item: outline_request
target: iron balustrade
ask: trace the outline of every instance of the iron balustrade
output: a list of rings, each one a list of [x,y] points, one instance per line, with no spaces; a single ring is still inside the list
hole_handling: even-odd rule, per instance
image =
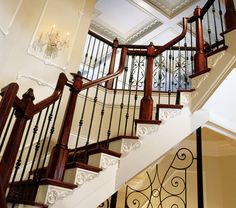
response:
[[[9,184],[8,201],[22,200],[24,188],[35,183],[39,185],[41,179],[45,177],[61,182],[67,163],[75,161],[87,162],[90,148],[108,148],[110,140],[116,136],[135,136],[135,129],[134,120],[138,118],[146,120],[151,120],[154,114],[154,104],[175,104],[176,91],[181,90],[191,89],[191,83],[189,76],[196,76],[209,70],[207,66],[207,55],[214,53],[226,48],[222,32],[225,32],[224,23],[222,16],[225,7],[218,1],[209,0],[203,8],[196,8],[193,17],[183,19],[183,30],[181,34],[163,46],[147,45],[120,45],[117,39],[111,42],[91,32],[89,34],[84,60],[80,67],[81,73],[73,74],[74,82],[68,81],[64,74],[60,75],[54,93],[46,99],[36,104],[33,103],[34,97],[32,89],[28,90],[21,99],[16,96],[19,87],[13,83],[9,85],[1,91],[0,110],[0,151],[2,155],[0,165],[0,179],[1,183],[0,198],[3,199]],[[226,29],[229,30],[235,27],[234,21],[236,16],[232,0],[226,0]],[[71,130],[78,131],[74,144],[68,144]],[[61,107],[67,104],[63,120],[60,115]],[[68,87],[71,92],[63,94],[64,87]],[[30,199],[34,200],[36,192],[33,192]],[[1,206],[5,208],[6,204],[1,200]],[[74,116],[76,121],[71,124]],[[58,138],[56,145],[54,138]],[[60,128],[60,132],[54,131]],[[115,67],[119,69],[114,72]]]

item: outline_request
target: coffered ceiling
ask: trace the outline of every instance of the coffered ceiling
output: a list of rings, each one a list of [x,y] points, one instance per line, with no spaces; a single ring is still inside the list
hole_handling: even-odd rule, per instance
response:
[[[192,16],[194,8],[198,5],[203,6],[207,0],[97,0],[96,6],[91,24],[90,29],[112,41],[116,37],[122,43],[128,43],[147,44],[152,41],[155,44],[163,44],[174,37],[181,32],[182,28],[180,24],[179,24],[184,16]]]

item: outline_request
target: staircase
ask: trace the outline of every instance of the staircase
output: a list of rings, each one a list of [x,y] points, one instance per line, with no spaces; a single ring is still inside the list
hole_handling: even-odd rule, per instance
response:
[[[208,47],[204,46],[202,24],[201,20],[215,1],[208,1],[202,9],[196,8],[192,17],[183,19],[183,31],[180,35],[163,46],[156,46],[151,43],[147,46],[140,46],[120,45],[116,39],[113,43],[106,41],[107,46],[111,48],[111,59],[107,60],[108,55],[95,48],[95,55],[89,55],[87,50],[80,72],[72,74],[74,81],[70,82],[64,73],[60,74],[54,93],[46,99],[36,104],[33,103],[34,97],[32,88],[28,90],[21,99],[16,96],[18,87],[14,82],[1,90],[0,112],[1,160],[0,166],[1,196],[1,207],[69,207],[94,208],[98,206],[115,192],[120,189],[122,185],[154,162],[159,160],[165,153],[176,145],[198,128],[204,125],[208,120],[208,113],[201,109],[202,106],[233,68],[236,62],[236,53],[232,42],[235,31],[231,30],[220,40]],[[191,42],[185,39],[188,29],[188,24],[191,29]],[[118,55],[120,57],[118,70],[114,71]],[[196,23],[196,33],[192,33],[192,23]],[[106,63],[110,63],[106,71]],[[64,111],[64,118],[60,116]]]

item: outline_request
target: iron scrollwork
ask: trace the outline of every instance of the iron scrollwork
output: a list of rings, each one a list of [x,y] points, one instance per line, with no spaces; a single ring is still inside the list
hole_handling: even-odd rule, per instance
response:
[[[170,164],[165,172],[160,171],[158,164],[155,167],[155,171],[151,173],[147,171],[146,174],[147,174],[146,187],[141,189],[135,189],[129,186],[126,187],[126,191],[125,208],[161,208],[169,207],[174,208],[187,208],[187,170],[194,164],[197,159],[189,149],[185,148],[182,148],[178,150]]]

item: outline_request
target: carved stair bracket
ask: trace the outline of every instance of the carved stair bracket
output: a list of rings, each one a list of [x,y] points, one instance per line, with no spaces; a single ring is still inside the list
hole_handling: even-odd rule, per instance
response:
[[[164,108],[163,108],[161,108],[159,109],[160,119],[163,123],[164,122],[172,118],[173,118],[178,115],[181,111],[181,109]]]
[[[73,190],[65,188],[52,185],[40,185],[38,189],[38,191],[36,197],[36,202],[45,204],[49,205],[53,205],[56,201],[64,198],[71,194],[72,194]]]
[[[86,182],[91,180],[98,176],[98,173],[96,172],[91,171],[80,168],[70,168],[72,169],[68,169],[65,171],[64,180],[62,181],[75,184],[79,186],[81,186]]]
[[[122,154],[122,157],[124,157],[128,155],[128,153],[134,150],[139,148],[141,145],[141,141],[136,139],[121,139],[110,143],[109,145],[109,149],[113,151],[118,152]]]
[[[198,95],[198,92],[196,91],[192,91],[194,92],[181,92],[180,100],[180,104],[182,105],[186,105],[189,104],[192,99]]]
[[[196,89],[199,88],[200,84],[201,85],[204,80],[206,80],[209,75],[209,72],[202,74],[193,78],[192,79],[192,88]]]
[[[90,154],[88,164],[90,165],[104,169],[109,168],[107,167],[112,166],[118,164],[119,158],[103,153],[99,153],[91,155]]]
[[[221,51],[223,52],[220,52],[214,55],[209,58],[208,59],[208,67],[211,68],[215,67],[216,65],[225,54],[225,51]]]
[[[143,124],[139,123],[138,125],[137,123],[137,131],[136,135],[142,139],[143,136],[148,135],[158,130],[159,126],[160,125],[152,124]]]

